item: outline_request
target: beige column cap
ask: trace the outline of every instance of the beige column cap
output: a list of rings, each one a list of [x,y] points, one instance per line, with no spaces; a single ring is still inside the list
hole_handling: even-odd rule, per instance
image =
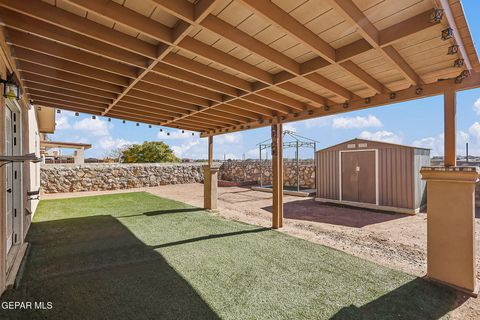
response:
[[[218,171],[220,169],[221,165],[217,164],[214,164],[211,166],[207,164],[203,165],[202,164],[202,168],[205,170],[207,170],[207,169],[211,171]]]
[[[446,181],[467,182],[474,183],[478,180],[480,173],[480,168],[473,166],[453,166],[449,167],[439,166],[429,166],[427,167],[422,167],[420,172],[423,180],[439,180]]]

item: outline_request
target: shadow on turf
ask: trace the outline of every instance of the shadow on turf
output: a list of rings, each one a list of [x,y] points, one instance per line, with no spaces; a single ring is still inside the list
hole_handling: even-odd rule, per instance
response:
[[[267,231],[272,229],[270,228],[259,228],[250,230],[245,230],[234,232],[225,233],[219,234],[213,234],[205,236],[194,238],[172,242],[154,246],[151,246],[152,249],[155,249],[167,247],[178,245],[200,241],[213,239],[239,235],[253,233],[257,233]]]
[[[22,281],[18,288],[9,290],[1,297],[0,302],[8,301],[53,302],[53,310],[0,310],[0,319],[219,319],[217,315],[182,276],[178,274],[160,254],[142,242],[113,216],[97,216],[40,222],[33,223],[28,237],[31,247]]]
[[[363,319],[368,320],[401,319],[413,319],[432,320],[439,319],[465,302],[470,297],[453,289],[425,280],[421,278],[417,278],[364,305],[359,307],[351,305],[342,309],[331,318],[331,320],[340,320]]]
[[[126,218],[140,216],[155,216],[167,214],[183,213],[204,211],[206,209],[204,209],[197,207],[192,207],[188,208],[179,208],[173,209],[159,210],[144,212],[140,214],[128,215],[119,216],[119,218]]]

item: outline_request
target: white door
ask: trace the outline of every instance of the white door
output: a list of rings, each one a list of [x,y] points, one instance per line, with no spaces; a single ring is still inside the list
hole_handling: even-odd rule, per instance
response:
[[[4,166],[6,166],[6,208],[6,232],[7,230],[6,238],[7,254],[12,246],[13,242],[14,225],[13,202],[13,163],[9,163]],[[7,107],[5,108],[6,116],[6,127],[5,125],[6,137],[5,141],[6,143],[6,156],[13,155],[13,150],[14,146],[13,141],[13,118],[12,120],[13,112]]]

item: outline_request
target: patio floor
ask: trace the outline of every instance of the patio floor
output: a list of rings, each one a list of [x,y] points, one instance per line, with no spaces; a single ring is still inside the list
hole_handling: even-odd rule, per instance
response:
[[[404,273],[381,266],[333,249],[265,228],[227,220],[188,205],[141,192],[67,199],[42,200],[28,236],[31,247],[22,279],[18,288],[7,292],[0,301],[49,301],[54,304],[51,310],[0,311],[0,319],[213,319],[217,318],[234,319],[440,319],[462,302],[462,296],[456,292]]]

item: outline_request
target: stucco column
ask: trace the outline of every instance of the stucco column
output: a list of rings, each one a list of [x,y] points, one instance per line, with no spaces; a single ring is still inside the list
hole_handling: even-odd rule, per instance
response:
[[[74,164],[84,164],[84,148],[78,148],[80,149],[76,149],[74,153]]]
[[[212,166],[208,165],[203,165],[204,177],[204,209],[215,210],[217,209],[218,189],[218,172],[221,167],[213,165]]]
[[[453,286],[474,295],[478,294],[478,289],[476,281],[476,265],[475,226],[475,186],[480,172],[478,167],[424,167],[421,171],[422,177],[427,183],[427,277],[434,280]]]

